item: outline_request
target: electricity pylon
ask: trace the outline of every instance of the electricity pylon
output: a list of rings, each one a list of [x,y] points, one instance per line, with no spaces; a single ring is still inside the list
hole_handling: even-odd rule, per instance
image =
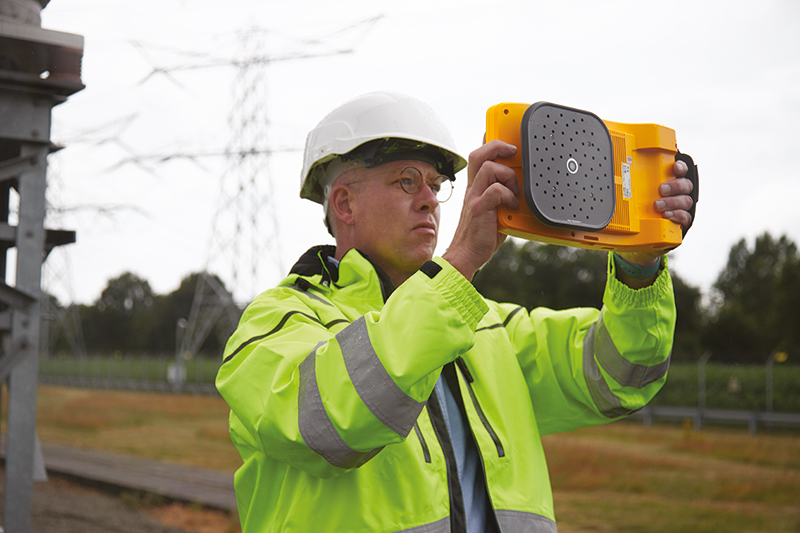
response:
[[[227,168],[220,183],[218,208],[212,222],[212,233],[206,265],[197,282],[194,299],[181,344],[181,354],[196,354],[215,325],[220,324],[219,335],[228,336],[235,329],[240,313],[234,298],[251,298],[257,290],[266,264],[272,263],[278,272],[283,272],[278,236],[279,230],[269,168],[268,134],[269,122],[266,106],[267,77],[266,70],[268,63],[255,60],[264,48],[263,32],[254,30],[241,33],[240,43],[244,59],[237,62],[234,83],[234,100],[229,119],[231,140],[227,152]],[[228,286],[229,292],[211,272],[222,274]]]
[[[71,264],[68,249],[59,246],[48,253],[47,260],[43,263],[42,276],[41,311],[42,316],[40,352],[44,358],[51,354],[60,336],[64,337],[73,355],[82,358],[86,356],[86,351],[81,322],[74,292]],[[59,199],[62,195],[63,183],[60,172],[58,154],[51,154],[48,162],[47,177],[45,225],[59,227],[63,225]],[[56,304],[52,296],[57,292],[67,293],[68,301],[66,307]]]
[[[377,16],[348,26],[321,39],[308,40],[304,46],[317,47],[328,39],[354,36],[352,45],[318,52],[301,51],[275,55],[265,54],[265,30],[255,28],[240,33],[241,58],[232,60],[210,55],[198,60],[198,53],[185,54],[190,60],[183,64],[167,68],[154,66],[153,70],[142,82],[155,75],[165,75],[180,85],[174,74],[181,71],[228,66],[235,66],[234,101],[229,118],[230,140],[225,151],[226,169],[221,178],[217,211],[212,220],[212,234],[205,267],[198,277],[194,299],[187,320],[180,319],[175,332],[183,332],[176,356],[178,360],[196,355],[215,326],[220,337],[226,338],[236,327],[241,310],[240,304],[246,303],[264,288],[263,280],[270,267],[282,276],[284,272],[278,237],[280,233],[270,168],[270,155],[278,151],[290,151],[270,146],[267,69],[272,63],[333,56],[352,53],[355,45],[383,16]],[[190,159],[217,155],[212,153],[158,155],[157,159],[163,161],[184,157]],[[142,164],[145,159],[137,158],[135,162]]]

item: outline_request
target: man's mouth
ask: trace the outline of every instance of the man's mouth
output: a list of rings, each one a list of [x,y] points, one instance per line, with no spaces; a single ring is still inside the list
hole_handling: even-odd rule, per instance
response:
[[[426,222],[419,224],[414,227],[413,230],[420,230],[426,232],[430,232],[434,234],[436,233],[436,225],[433,223],[429,222]]]

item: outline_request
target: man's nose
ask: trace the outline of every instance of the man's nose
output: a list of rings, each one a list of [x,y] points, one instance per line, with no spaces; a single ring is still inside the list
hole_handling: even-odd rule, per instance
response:
[[[420,206],[421,209],[428,207],[433,211],[440,203],[437,196],[432,187],[428,182],[423,180],[422,184],[416,194],[419,198]]]

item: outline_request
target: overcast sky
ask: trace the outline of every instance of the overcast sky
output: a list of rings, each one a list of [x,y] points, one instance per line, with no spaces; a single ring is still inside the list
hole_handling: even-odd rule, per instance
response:
[[[800,141],[800,2],[681,1],[668,3],[632,1],[407,1],[391,3],[358,0],[281,2],[230,0],[52,0],[42,13],[43,28],[82,35],[85,39],[83,78],[86,88],[54,110],[53,139],[67,148],[51,158],[51,226],[77,230],[78,241],[50,257],[47,283],[61,301],[93,302],[110,279],[128,270],[149,281],[156,293],[172,292],[184,276],[209,266],[236,287],[242,301],[278,282],[298,256],[312,245],[331,242],[322,225],[319,205],[297,199],[305,135],[326,113],[354,95],[392,88],[428,102],[449,126],[463,155],[477,147],[483,135],[486,109],[498,103],[548,101],[591,111],[609,121],[658,123],[675,129],[680,150],[691,154],[700,167],[701,193],[696,222],[683,245],[672,254],[671,268],[689,282],[707,291],[723,267],[732,244],[768,232],[800,242],[800,180],[795,159]],[[218,152],[257,139],[257,148],[277,151],[257,164],[262,202],[220,206],[221,184],[248,170],[223,157],[181,157]],[[258,210],[265,238],[258,247],[246,242],[237,247],[212,245],[213,227],[222,235],[237,213],[246,219]],[[254,46],[274,61],[245,75],[260,76],[259,94],[237,101],[235,61],[255,55]],[[455,229],[466,176],[461,175],[454,199],[444,205],[438,253],[443,253]],[[235,111],[259,117],[258,131],[242,130]],[[251,265],[259,265],[254,289],[250,280]],[[230,270],[235,260],[240,278],[234,282]],[[257,260],[248,251],[261,248]]]

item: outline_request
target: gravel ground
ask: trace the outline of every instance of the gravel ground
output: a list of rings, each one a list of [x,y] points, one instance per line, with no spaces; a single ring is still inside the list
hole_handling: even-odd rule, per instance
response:
[[[141,496],[127,495],[118,495],[74,483],[51,475],[49,481],[42,483],[35,483],[34,489],[31,533],[187,533],[183,530],[164,526],[156,522],[143,510],[136,510],[143,503]],[[1,502],[5,502],[5,470],[1,468],[0,490]],[[4,512],[0,510],[0,526],[4,521]]]

